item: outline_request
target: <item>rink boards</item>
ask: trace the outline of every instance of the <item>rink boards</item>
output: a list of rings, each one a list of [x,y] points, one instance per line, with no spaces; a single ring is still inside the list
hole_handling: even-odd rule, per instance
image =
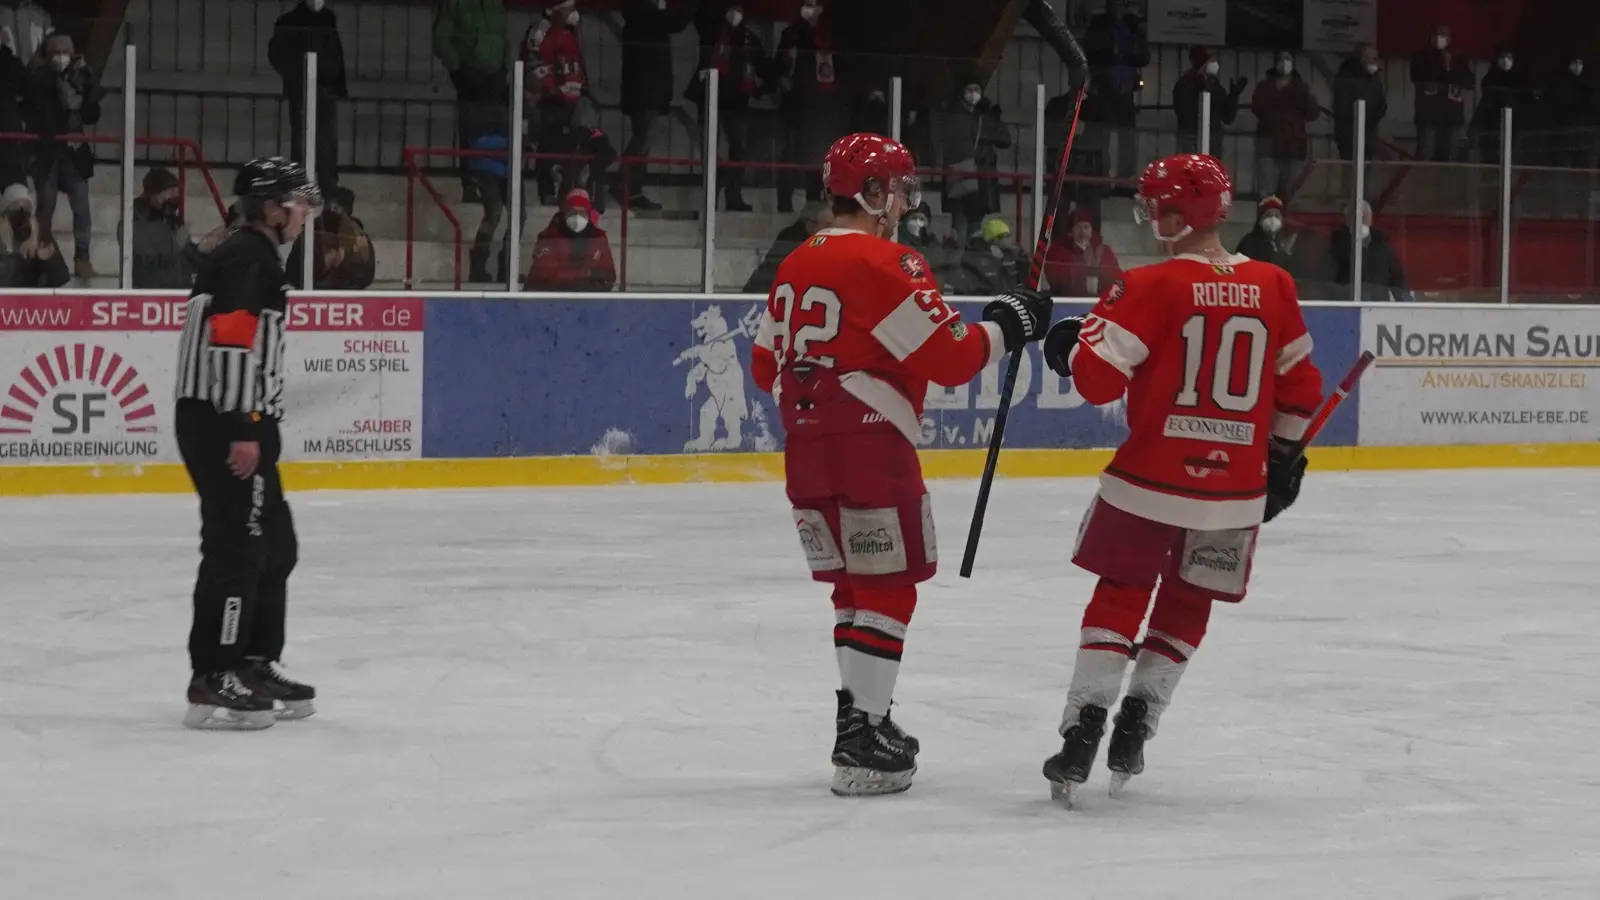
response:
[[[286,362],[285,477],[295,489],[767,481],[781,476],[782,429],[770,398],[750,382],[747,359],[764,298],[750,296],[622,295],[576,297],[503,294],[365,294],[292,297]],[[1305,312],[1328,390],[1363,348],[1379,355],[1358,394],[1331,420],[1313,457],[1319,469],[1600,465],[1600,309],[1545,306],[1307,304]],[[158,292],[43,292],[0,296],[0,494],[188,490],[172,436],[171,395],[185,296]],[[1014,477],[1089,475],[1098,472],[1126,431],[1123,405],[1091,407],[1029,347],[1023,363],[1000,471]],[[998,405],[1002,366],[996,364],[962,388],[929,390],[919,443],[931,477],[969,477],[979,474]],[[976,318],[982,301],[958,301],[967,319]],[[1062,316],[1088,310],[1085,302],[1062,305]]]

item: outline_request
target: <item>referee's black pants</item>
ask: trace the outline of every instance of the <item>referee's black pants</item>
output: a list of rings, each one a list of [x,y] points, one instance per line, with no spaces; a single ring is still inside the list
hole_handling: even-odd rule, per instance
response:
[[[225,421],[209,402],[183,398],[177,403],[176,434],[180,453],[201,501],[201,559],[193,597],[194,612],[188,647],[193,671],[199,674],[242,668],[248,658],[279,659],[283,650],[287,579],[296,565],[298,546],[290,510],[284,497],[277,464],[282,449],[277,420],[263,419],[260,431],[260,462],[253,478],[238,479],[227,468],[230,440]]]

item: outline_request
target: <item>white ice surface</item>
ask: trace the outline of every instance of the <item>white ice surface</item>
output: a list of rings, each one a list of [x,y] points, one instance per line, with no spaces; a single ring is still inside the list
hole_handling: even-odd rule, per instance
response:
[[[778,485],[523,491],[305,494],[294,498],[304,553],[291,592],[289,668],[322,691],[318,717],[253,734],[195,733],[179,727],[197,513],[186,496],[0,500],[0,899],[17,900],[632,898],[1272,898],[1593,898],[1600,895],[1599,650],[1600,471],[1313,475],[1300,505],[1265,534],[1249,601],[1221,610],[1149,752],[1149,771],[1113,802],[1101,767],[1079,812],[1052,807],[1038,765],[1049,754],[1090,580],[1064,559],[1091,482],[1009,482],[998,487],[976,579],[954,575],[974,484],[935,487],[947,568],[924,592],[898,694],[897,716],[924,744],[917,784],[902,797],[842,801],[827,793],[835,679],[826,590],[807,581]]]

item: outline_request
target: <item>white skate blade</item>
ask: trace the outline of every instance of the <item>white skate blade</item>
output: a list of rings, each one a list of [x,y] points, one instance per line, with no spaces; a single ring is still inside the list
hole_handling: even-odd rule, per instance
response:
[[[278,701],[283,705],[274,711],[277,719],[282,720],[297,720],[307,718],[315,714],[314,701],[306,700],[302,701]]]
[[[276,716],[270,711],[247,711],[229,710],[215,706],[199,704],[190,704],[183,721],[184,726],[196,730],[261,730],[271,727],[276,721]]]
[[[1082,784],[1075,782],[1059,782],[1051,781],[1051,796],[1053,800],[1064,808],[1070,810],[1075,809],[1075,794]]]
[[[836,766],[831,787],[832,792],[839,796],[872,796],[893,794],[906,791],[911,785],[916,767],[903,772],[886,772],[865,768],[845,766]]]
[[[1117,772],[1113,772],[1111,776],[1108,792],[1111,798],[1118,798],[1133,777],[1131,773]]]

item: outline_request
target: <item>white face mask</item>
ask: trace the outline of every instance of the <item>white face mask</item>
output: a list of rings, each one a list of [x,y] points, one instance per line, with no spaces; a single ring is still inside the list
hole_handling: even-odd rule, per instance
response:
[[[319,13],[326,5],[326,0],[309,0],[309,5],[312,10]]]
[[[964,102],[969,106],[976,106],[981,100],[983,95],[980,91],[968,90],[963,95]]]
[[[1512,69],[1514,64],[1514,61],[1512,57],[1501,57],[1498,61],[1499,68],[1503,71],[1508,71]]]
[[[565,221],[569,229],[574,232],[582,232],[586,230],[589,225],[589,219],[587,215],[580,212],[575,212],[566,216]]]
[[[1214,76],[1218,74],[1220,70],[1220,64],[1217,60],[1207,61],[1204,67],[1204,71],[1206,74]]]
[[[1281,218],[1274,215],[1261,219],[1260,226],[1263,231],[1269,234],[1275,234],[1281,231],[1283,224]]]
[[[58,54],[51,57],[51,64],[53,69],[58,72],[65,72],[70,65],[72,57],[69,55],[62,55]]]
[[[578,25],[581,18],[580,14],[575,9],[566,16],[565,23],[569,28],[576,28]]]
[[[905,223],[906,229],[908,234],[914,237],[919,237],[924,233],[927,224],[925,220],[919,217],[907,219]]]
[[[1581,76],[1584,70],[1584,63],[1574,63],[1569,66],[1569,69],[1574,76]]]
[[[1277,64],[1276,68],[1281,75],[1288,76],[1294,71],[1294,65],[1292,61],[1288,60],[1280,60]]]
[[[1450,40],[1448,36],[1440,35],[1436,35],[1433,41],[1434,47],[1439,50],[1444,50],[1449,46]]]
[[[726,21],[732,26],[736,28],[740,26],[744,19],[744,15],[742,11],[734,10],[729,10],[726,15]]]
[[[1379,70],[1380,66],[1376,63],[1367,63],[1365,67],[1367,72],[1369,75],[1376,74]]]
[[[1370,241],[1371,235],[1371,231],[1370,226],[1363,224],[1358,227],[1358,238],[1364,242]]]
[[[820,6],[814,5],[801,6],[800,13],[801,18],[810,24],[814,24],[820,15],[821,10]]]

